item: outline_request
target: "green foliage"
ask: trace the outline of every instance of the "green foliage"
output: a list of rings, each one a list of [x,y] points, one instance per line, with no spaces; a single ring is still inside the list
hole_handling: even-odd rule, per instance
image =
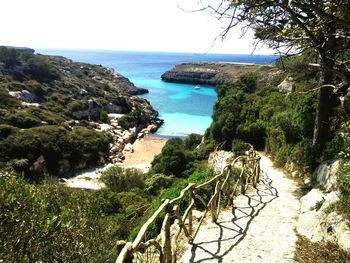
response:
[[[59,78],[60,76],[57,69],[51,64],[49,62],[45,57],[46,56],[36,55],[32,55],[26,62],[26,71],[31,77],[33,79],[40,81],[51,81]]]
[[[6,139],[6,138],[12,134],[13,134],[19,130],[19,129],[10,125],[0,125],[0,140]]]
[[[0,160],[23,159],[29,160],[29,169],[21,171],[25,173],[26,177],[33,179],[41,176],[47,172],[53,175],[62,175],[73,169],[97,164],[101,162],[103,156],[107,154],[110,140],[109,136],[84,127],[77,127],[71,131],[62,127],[54,126],[44,126],[35,128],[20,130],[16,130],[8,135],[6,139],[0,141]]]
[[[148,200],[138,193],[136,192],[131,192],[123,191],[125,192],[118,193],[118,198],[119,196],[120,201],[123,205],[123,211],[126,217],[129,217],[136,214],[141,215],[142,215],[145,210],[149,207],[149,203]]]
[[[102,176],[101,178],[104,183],[113,191],[115,192],[119,192],[135,190],[136,188],[143,189],[145,185],[144,178],[144,176],[134,169],[124,169],[120,167],[114,166],[105,171]]]
[[[109,120],[108,113],[105,111],[101,111],[100,114],[99,118],[101,122],[106,123],[110,123],[110,118]]]
[[[163,189],[165,189],[169,188],[172,184],[174,180],[175,179],[171,176],[169,176],[162,174],[157,174],[159,173],[155,174],[151,174],[148,176],[147,177],[145,181],[145,188],[150,194],[155,195],[159,194]]]
[[[254,73],[248,73],[241,76],[240,75],[239,84],[241,88],[242,88],[244,92],[253,93],[257,88],[257,82],[258,76]]]
[[[4,63],[4,64],[6,68],[10,68],[21,64],[20,59],[20,52],[12,48],[9,48],[1,46],[0,49],[0,62]]]
[[[197,134],[192,133],[188,135],[184,141],[184,148],[187,150],[192,150],[196,148],[201,142],[202,140],[202,136],[198,134]]]
[[[287,163],[288,159],[291,154],[293,150],[293,145],[287,144],[282,146],[277,150],[275,158],[275,163],[277,167],[282,167]]]
[[[232,150],[231,148],[232,152],[234,152],[238,157],[238,155],[242,155],[244,152],[248,150],[248,144],[243,141],[239,139],[236,139],[232,141]]]
[[[152,162],[152,169],[157,173],[162,173],[168,175],[173,175],[180,176],[185,171],[188,160],[188,157],[185,152],[183,148],[183,144],[184,144],[182,140],[178,138],[174,138],[168,140],[162,150],[160,155],[157,155]]]
[[[0,260],[6,262],[35,262],[39,261],[48,262],[114,262],[117,255],[115,240],[125,237],[125,230],[126,220],[116,213],[120,211],[121,206],[117,195],[104,191],[92,191],[74,190],[50,183],[39,185],[34,185],[14,176],[0,177]]]

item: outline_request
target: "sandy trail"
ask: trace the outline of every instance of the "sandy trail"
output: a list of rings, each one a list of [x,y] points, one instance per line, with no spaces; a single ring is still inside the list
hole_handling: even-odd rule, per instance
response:
[[[237,262],[241,263],[250,262],[266,262],[273,263],[294,262],[293,259],[297,237],[294,231],[299,212],[300,203],[295,194],[298,185],[293,181],[289,179],[281,172],[273,168],[270,160],[266,157],[262,155],[261,164],[262,171],[261,180],[256,190],[252,189],[245,195],[238,196],[234,201],[234,208],[222,211],[217,223],[212,223],[210,217],[206,218],[205,224],[201,228],[192,246],[189,246],[184,256],[180,262]]]

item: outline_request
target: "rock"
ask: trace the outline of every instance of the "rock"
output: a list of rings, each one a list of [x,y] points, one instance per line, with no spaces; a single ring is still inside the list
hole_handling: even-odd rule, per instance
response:
[[[335,211],[332,211],[332,205],[339,201],[338,192],[323,193],[318,189],[313,189],[308,194],[301,198],[301,213],[298,220],[297,226],[297,230],[300,234],[305,236],[313,242],[324,241],[329,241],[333,243],[337,243],[343,250],[350,251],[350,230],[348,221],[343,216]]]
[[[119,114],[125,111],[124,110],[121,106],[120,106],[112,103],[108,103],[110,104],[107,104],[106,108],[105,108],[108,113],[113,114]],[[111,116],[109,115],[108,115],[109,117]]]
[[[287,93],[287,94],[293,91],[293,86],[295,83],[292,77],[288,77],[284,79],[278,86],[279,91],[282,93]]]
[[[104,123],[100,124],[100,126],[99,124],[100,128],[99,130],[102,131],[113,131],[113,127],[111,125]]]
[[[327,191],[335,190],[336,186],[337,178],[337,174],[339,167],[339,160],[328,160],[323,162],[315,169],[315,170],[312,176],[312,185],[315,187],[319,187],[323,188]]]
[[[23,91],[10,91],[9,94],[14,97],[15,97],[23,102],[28,103],[35,103],[39,101],[39,99],[33,94],[26,90],[21,90]]]
[[[133,146],[131,143],[127,143],[124,148],[124,150],[132,153],[134,151]]]
[[[277,72],[277,69],[270,65],[262,65],[238,63],[220,62],[195,62],[191,63],[183,63],[175,65],[175,67],[169,71],[165,72],[161,77],[163,81],[179,83],[196,84],[203,84],[208,85],[215,86],[224,82],[225,81],[234,82],[239,80],[240,76],[248,73],[261,72],[267,76],[271,73]]]
[[[139,133],[138,133],[137,137],[138,139],[142,139],[143,138],[145,134],[141,132]]]
[[[301,213],[304,213],[310,211],[315,207],[318,202],[323,202],[325,199],[325,194],[323,193],[318,189],[312,189],[311,191],[300,199],[301,205],[300,209]]]

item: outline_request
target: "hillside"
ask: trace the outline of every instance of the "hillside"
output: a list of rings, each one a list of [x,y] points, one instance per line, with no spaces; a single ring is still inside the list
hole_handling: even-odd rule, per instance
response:
[[[32,49],[19,49],[0,47],[0,162],[4,166],[10,166],[19,172],[24,172],[32,177],[40,174],[63,175],[77,169],[105,162],[110,158],[110,143],[119,139],[124,136],[126,140],[118,149],[114,149],[114,155],[121,151],[124,144],[136,137],[137,133],[151,124],[154,129],[161,124],[157,113],[146,100],[135,96],[149,91],[134,86],[129,80],[110,68],[83,63],[74,62],[63,57],[34,54]],[[124,131],[128,131],[129,135],[127,139]],[[111,132],[100,132],[107,129]]]

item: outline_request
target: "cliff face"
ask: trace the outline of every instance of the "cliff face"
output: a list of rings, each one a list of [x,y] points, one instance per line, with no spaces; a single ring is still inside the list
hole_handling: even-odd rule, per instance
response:
[[[226,81],[230,82],[234,82],[238,80],[241,75],[248,73],[261,72],[261,71],[268,72],[275,72],[276,70],[273,66],[269,65],[243,64],[237,63],[215,62],[197,62],[195,63],[184,63],[176,65],[172,70],[165,72],[162,76],[162,80],[168,82],[182,83],[195,84],[202,84],[215,86],[222,83]]]

